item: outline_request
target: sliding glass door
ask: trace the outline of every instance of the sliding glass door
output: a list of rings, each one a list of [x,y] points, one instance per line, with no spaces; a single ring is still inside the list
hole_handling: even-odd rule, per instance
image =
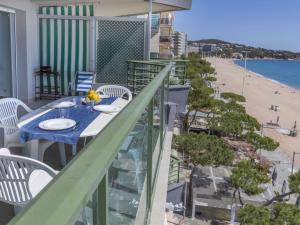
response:
[[[14,13],[8,10],[0,8],[0,98],[7,97],[15,97],[16,93],[15,92],[16,88],[14,74],[15,76],[15,38],[14,36],[15,32]]]

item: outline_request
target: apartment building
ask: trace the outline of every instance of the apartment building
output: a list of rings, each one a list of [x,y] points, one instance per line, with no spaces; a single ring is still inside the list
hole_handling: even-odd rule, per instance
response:
[[[187,54],[187,34],[183,32],[179,32],[177,30],[174,34],[174,53],[175,57],[179,57]]]
[[[160,43],[159,47],[160,51],[160,58],[173,58],[174,56],[174,42],[173,37],[174,33],[173,24],[175,18],[174,16],[174,12],[164,12],[160,14]]]

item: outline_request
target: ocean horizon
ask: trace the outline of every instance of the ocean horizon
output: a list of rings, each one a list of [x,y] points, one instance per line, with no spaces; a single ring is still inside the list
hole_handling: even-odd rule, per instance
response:
[[[298,60],[283,60],[261,59],[255,60],[257,59],[253,60],[247,60],[247,69],[258,74],[277,82],[284,84],[297,89],[300,90],[300,61]],[[234,60],[235,64],[244,68],[244,65],[245,61],[243,60]]]

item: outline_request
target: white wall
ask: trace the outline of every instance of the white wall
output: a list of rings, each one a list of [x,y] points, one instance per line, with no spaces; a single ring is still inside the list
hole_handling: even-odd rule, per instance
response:
[[[34,97],[34,72],[39,66],[39,52],[38,29],[38,18],[37,20],[38,5],[34,4],[29,0],[0,0],[0,5],[19,10],[25,11],[26,15],[26,22],[27,44],[27,71],[24,71],[26,74],[28,82],[28,94],[27,99],[21,98],[24,96],[18,96],[22,99],[32,101]],[[24,75],[19,73],[19,86],[23,85],[22,84],[22,79],[26,79]],[[23,88],[25,87],[20,87]]]
[[[152,37],[151,41],[150,52],[152,52],[159,53],[160,39],[160,33],[158,32],[157,34]]]

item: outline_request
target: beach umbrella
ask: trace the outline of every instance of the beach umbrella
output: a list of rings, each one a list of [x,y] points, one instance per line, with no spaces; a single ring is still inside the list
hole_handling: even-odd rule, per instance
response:
[[[275,166],[274,169],[272,173],[272,177],[271,175],[272,179],[272,184],[274,187],[277,179],[278,173],[277,174],[277,169]]]
[[[282,194],[285,194],[286,192],[287,187],[287,183],[285,179],[282,186],[282,188],[281,192],[282,190]]]
[[[296,202],[296,204],[295,204],[297,208],[300,208],[300,196],[298,196]]]

